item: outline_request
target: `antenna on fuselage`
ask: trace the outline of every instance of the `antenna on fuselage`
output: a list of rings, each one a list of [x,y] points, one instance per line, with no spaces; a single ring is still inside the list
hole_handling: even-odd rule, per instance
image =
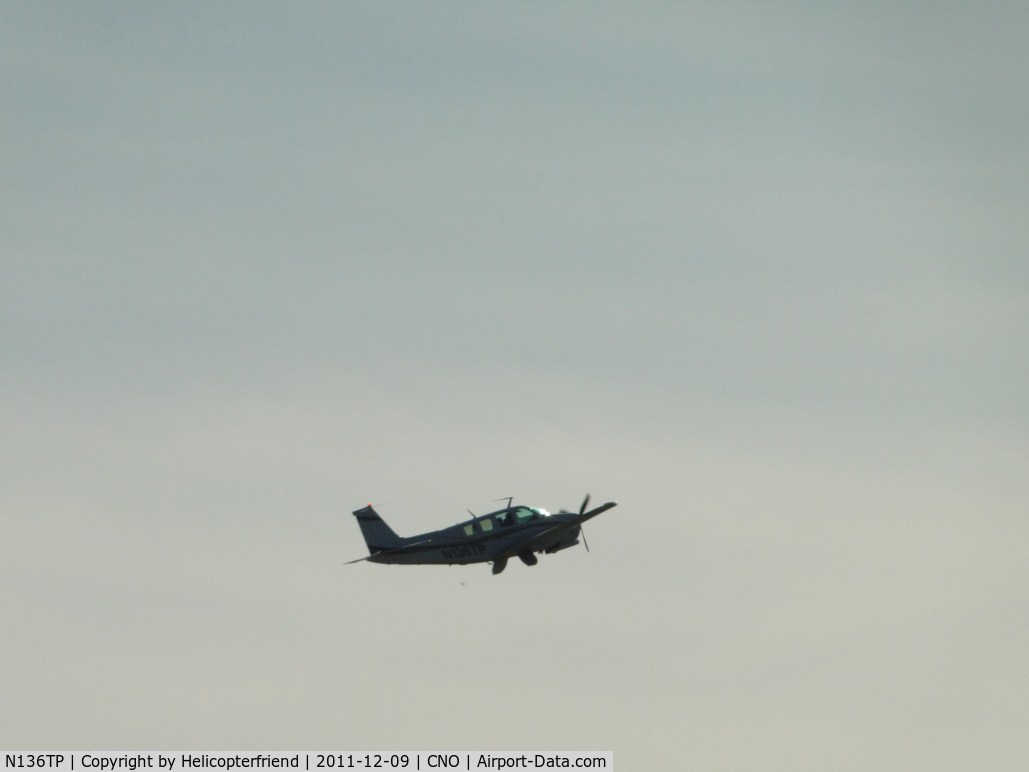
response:
[[[509,510],[512,506],[513,496],[508,496],[510,497],[502,497],[498,499],[494,500],[495,501],[502,501],[506,500],[508,503],[507,507]]]

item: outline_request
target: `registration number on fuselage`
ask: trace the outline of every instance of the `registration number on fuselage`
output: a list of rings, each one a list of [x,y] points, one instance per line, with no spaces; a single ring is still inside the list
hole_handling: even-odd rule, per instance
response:
[[[486,548],[484,544],[471,544],[450,548],[440,549],[443,558],[449,561],[459,561],[465,559],[482,557],[486,552]]]

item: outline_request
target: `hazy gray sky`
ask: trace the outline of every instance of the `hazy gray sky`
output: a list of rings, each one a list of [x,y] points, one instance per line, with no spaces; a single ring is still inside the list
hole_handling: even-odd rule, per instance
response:
[[[1024,3],[761,4],[724,3],[146,4],[5,3],[0,11],[0,260],[0,464],[0,747],[27,749],[612,749],[619,769],[805,769],[1020,768],[1029,764],[1029,405],[1029,13]],[[441,527],[504,496],[553,509],[576,507],[586,491],[621,505],[589,525],[589,545],[490,577],[488,568],[341,566],[367,552],[350,511],[371,501],[401,534]]]

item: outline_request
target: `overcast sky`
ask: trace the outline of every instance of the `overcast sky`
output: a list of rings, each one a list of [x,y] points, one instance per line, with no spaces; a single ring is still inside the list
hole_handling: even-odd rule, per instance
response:
[[[1029,347],[1029,12],[1025,3],[622,3],[375,3],[4,3],[0,11],[0,617],[0,746],[8,749],[215,750],[613,750],[618,769],[776,769],[1014,769],[1029,765]],[[588,525],[589,544],[490,576],[489,567],[342,566],[367,552],[350,511],[371,502],[402,535],[443,527],[506,496],[551,509],[576,508],[586,492],[621,505]]]

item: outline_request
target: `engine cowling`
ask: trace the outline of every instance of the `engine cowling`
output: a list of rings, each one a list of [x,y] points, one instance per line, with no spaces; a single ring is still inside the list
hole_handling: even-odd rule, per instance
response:
[[[545,548],[544,552],[549,554],[578,545],[579,543],[579,536],[581,528],[577,526],[573,529],[562,535],[562,538],[558,541]]]

